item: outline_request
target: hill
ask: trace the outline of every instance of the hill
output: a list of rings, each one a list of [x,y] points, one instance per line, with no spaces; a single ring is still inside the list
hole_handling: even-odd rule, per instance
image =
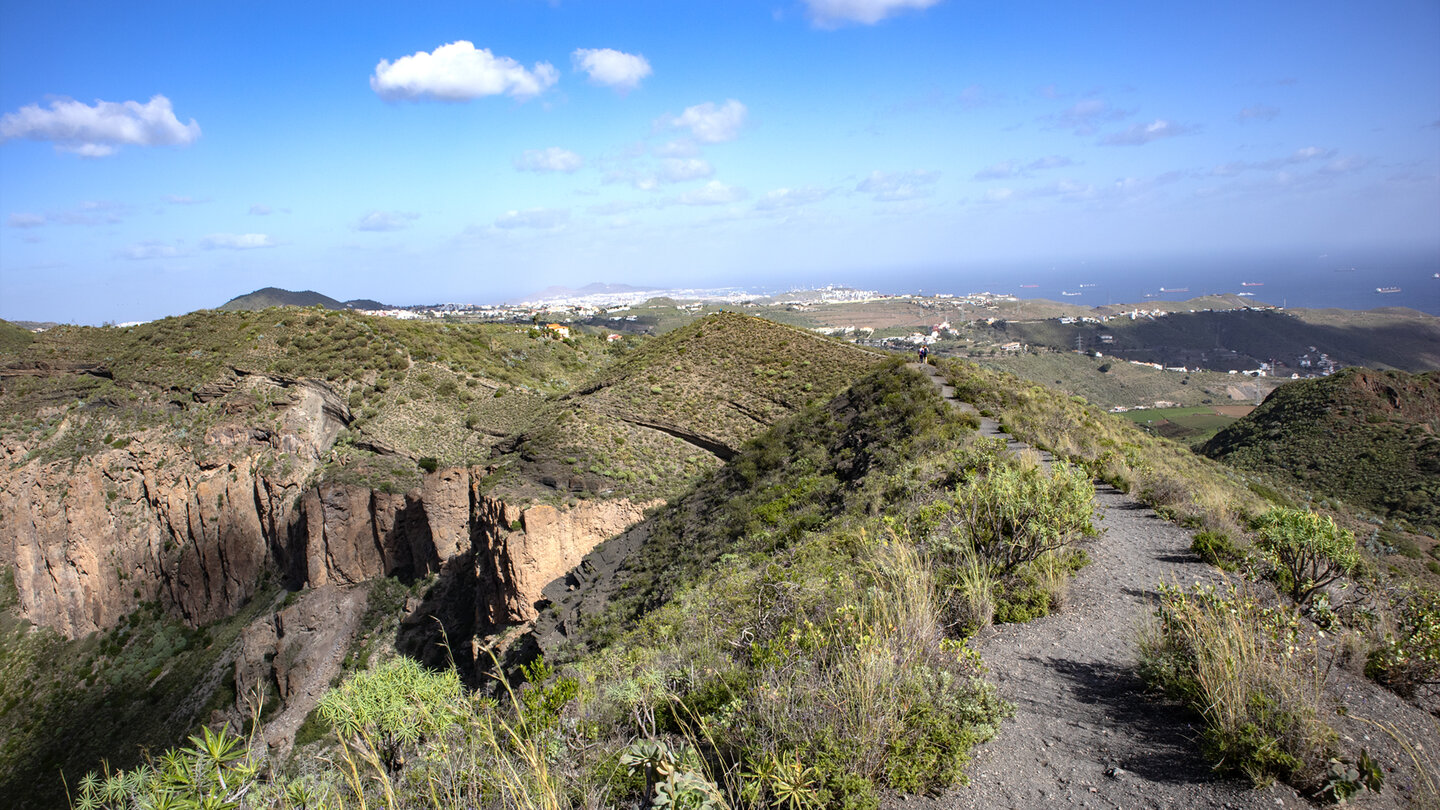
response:
[[[643,342],[576,391],[562,395],[536,411],[529,426],[505,441],[496,460],[498,486],[527,498],[568,491],[643,498],[669,497],[684,491],[698,474],[732,458],[740,446],[775,422],[814,401],[829,398],[884,355],[758,318],[719,312]]]
[[[356,309],[375,310],[392,308],[372,299],[358,299],[342,302],[319,293],[309,290],[296,292],[274,287],[266,287],[245,295],[237,296],[218,308],[222,311],[235,311],[258,310],[277,306],[308,307],[319,306],[329,310]]]
[[[1298,486],[1363,509],[1434,530],[1440,529],[1440,373],[1413,374],[1350,368],[1329,377],[1291,382],[1276,389],[1255,411],[1219,433],[1200,448],[1202,453],[1236,467],[1278,473]]]
[[[0,320],[0,354],[17,352],[28,346],[34,340],[34,334],[29,330],[23,327],[7,321]]]
[[[1254,369],[1267,362],[1288,374],[1292,371],[1303,372],[1328,358],[1339,364],[1417,371],[1440,369],[1440,318],[1409,310],[1372,311],[1344,319],[1337,314],[1260,310],[1231,310],[1227,311],[1171,311],[1167,316],[1153,317],[1142,313],[1101,323],[1046,321],[997,321],[988,327],[992,342],[1016,341],[1060,350],[1097,349],[1121,359],[1222,371]]]

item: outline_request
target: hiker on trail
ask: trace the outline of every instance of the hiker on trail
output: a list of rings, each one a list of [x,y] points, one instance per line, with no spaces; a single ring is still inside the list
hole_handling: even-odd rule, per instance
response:
[[[923,345],[918,350],[919,359],[922,364],[928,364],[928,347]]]

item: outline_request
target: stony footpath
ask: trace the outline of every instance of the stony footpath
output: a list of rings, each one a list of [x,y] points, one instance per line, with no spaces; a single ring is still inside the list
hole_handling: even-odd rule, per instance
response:
[[[1214,581],[1220,573],[1190,552],[1191,535],[1117,489],[1098,485],[1094,502],[1101,535],[1085,545],[1092,562],[1073,579],[1064,606],[1052,615],[1026,624],[996,626],[984,632],[976,644],[992,680],[1016,711],[994,740],[977,748],[968,771],[971,784],[937,797],[901,797],[889,806],[911,808],[1034,808],[1061,806],[1104,808],[1272,808],[1310,805],[1294,789],[1282,784],[1256,790],[1247,782],[1215,776],[1200,753],[1195,717],[1177,705],[1148,694],[1136,672],[1137,630],[1154,609],[1157,583]],[[957,407],[974,409],[953,399],[954,392],[932,366],[911,364],[934,379],[944,397]],[[1357,796],[1351,804],[1366,807],[1404,806],[1394,795]],[[985,416],[981,431],[1008,439],[1013,453],[1030,449],[1004,435],[996,421]]]

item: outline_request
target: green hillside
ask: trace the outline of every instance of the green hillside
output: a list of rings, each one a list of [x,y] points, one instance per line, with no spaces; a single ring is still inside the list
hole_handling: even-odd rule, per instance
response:
[[[744,442],[813,401],[829,398],[882,359],[883,355],[761,319],[730,313],[717,313],[643,342],[580,389],[558,397],[535,411],[529,425],[503,444],[497,486],[524,495],[546,495],[545,487],[647,498],[679,494],[699,474],[730,458]]]
[[[1417,374],[1349,368],[1327,378],[1290,382],[1275,390],[1260,407],[1204,444],[1200,451],[1237,468],[1277,472],[1298,486],[1361,508],[1435,530],[1440,529],[1440,373]]]
[[[25,348],[33,341],[34,335],[29,330],[4,320],[0,320],[0,355],[17,352]]]
[[[316,292],[307,290],[297,292],[274,287],[267,287],[233,298],[218,308],[222,311],[262,310],[271,307],[289,306],[298,307],[312,307],[317,306],[332,310],[344,309],[345,305],[337,300]]]

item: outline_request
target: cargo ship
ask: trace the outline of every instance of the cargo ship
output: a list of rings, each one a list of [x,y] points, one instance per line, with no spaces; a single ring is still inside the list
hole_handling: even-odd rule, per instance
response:
[[[1253,287],[1262,286],[1265,284],[1262,282],[1242,282],[1241,285],[1243,287]]]
[[[1165,293],[1184,292],[1188,293],[1190,291],[1188,287],[1182,288],[1160,288],[1160,292]]]
[[[1376,293],[1383,294],[1397,293],[1401,292],[1401,288],[1397,286],[1393,286],[1389,287],[1376,287]]]

